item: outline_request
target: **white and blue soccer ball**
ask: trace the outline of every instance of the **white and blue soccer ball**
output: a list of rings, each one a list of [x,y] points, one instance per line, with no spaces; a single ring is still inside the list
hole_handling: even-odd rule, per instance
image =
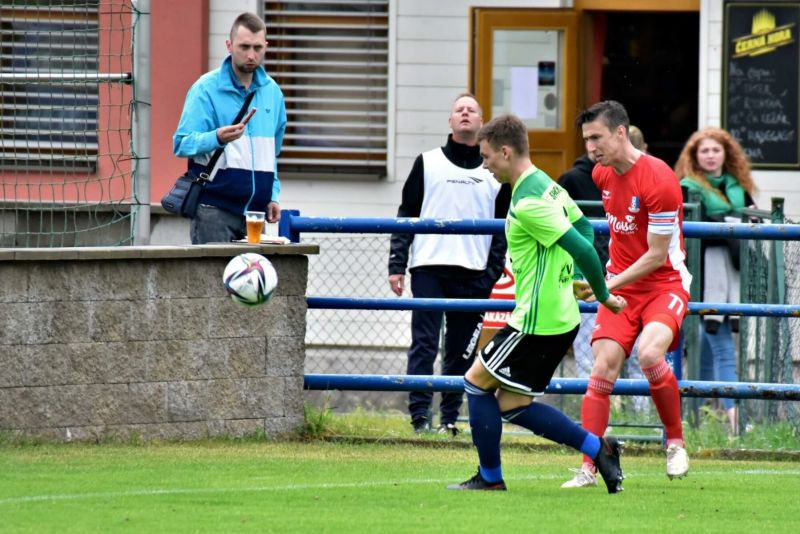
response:
[[[277,274],[271,262],[261,255],[253,253],[243,253],[230,260],[223,273],[223,281],[225,290],[235,302],[248,306],[254,306],[263,304],[270,300],[275,291],[278,281]]]

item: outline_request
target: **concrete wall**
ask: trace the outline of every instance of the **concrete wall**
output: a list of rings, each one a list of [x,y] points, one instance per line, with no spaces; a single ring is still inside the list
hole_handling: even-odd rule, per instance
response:
[[[184,439],[223,435],[239,436],[263,430],[268,437],[296,433],[303,425],[302,392],[306,303],[307,255],[317,253],[316,245],[242,247],[226,245],[192,247],[70,248],[58,249],[0,249],[0,433],[57,440],[93,440],[130,437]],[[279,284],[275,296],[264,306],[249,308],[234,303],[222,289],[221,274],[230,258],[246,249],[267,255],[278,270]]]

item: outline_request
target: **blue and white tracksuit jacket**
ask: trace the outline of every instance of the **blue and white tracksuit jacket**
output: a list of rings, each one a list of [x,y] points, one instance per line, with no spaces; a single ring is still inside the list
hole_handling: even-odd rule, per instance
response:
[[[256,93],[249,107],[258,109],[246,126],[243,136],[225,146],[224,151],[211,175],[213,181],[204,187],[199,202],[241,215],[248,210],[265,211],[269,201],[278,202],[280,187],[277,171],[277,157],[280,151],[287,120],[284,97],[276,82],[267,74],[262,66],[254,72],[249,91]],[[219,68],[205,74],[194,83],[187,94],[179,124],[173,138],[173,151],[176,156],[189,158],[189,168],[197,172],[203,172],[214,151],[221,147],[216,136],[216,129],[231,124],[242,106],[248,93],[235,76],[229,55]]]

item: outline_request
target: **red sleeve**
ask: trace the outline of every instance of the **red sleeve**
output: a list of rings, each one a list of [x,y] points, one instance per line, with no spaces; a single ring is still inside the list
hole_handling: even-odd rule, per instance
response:
[[[679,217],[679,210],[682,203],[682,194],[677,176],[667,165],[657,160],[651,160],[651,165],[641,189],[643,193],[642,201],[649,215],[648,225],[651,230],[660,227],[672,226]]]

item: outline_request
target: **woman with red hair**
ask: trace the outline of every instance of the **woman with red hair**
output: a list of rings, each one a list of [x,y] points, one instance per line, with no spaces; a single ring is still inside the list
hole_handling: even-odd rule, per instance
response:
[[[681,186],[688,193],[699,193],[703,220],[716,222],[739,221],[741,208],[754,206],[752,196],[755,192],[749,161],[739,143],[726,131],[719,128],[709,127],[697,131],[690,137],[682,151],[675,168],[675,174],[681,178]],[[739,303],[739,242],[716,239],[703,240],[703,302],[724,303]],[[732,332],[738,332],[738,318],[707,314],[703,319],[704,327],[702,335],[700,379],[733,382],[737,381],[736,360]],[[732,433],[736,434],[736,411],[733,399],[723,399]]]

